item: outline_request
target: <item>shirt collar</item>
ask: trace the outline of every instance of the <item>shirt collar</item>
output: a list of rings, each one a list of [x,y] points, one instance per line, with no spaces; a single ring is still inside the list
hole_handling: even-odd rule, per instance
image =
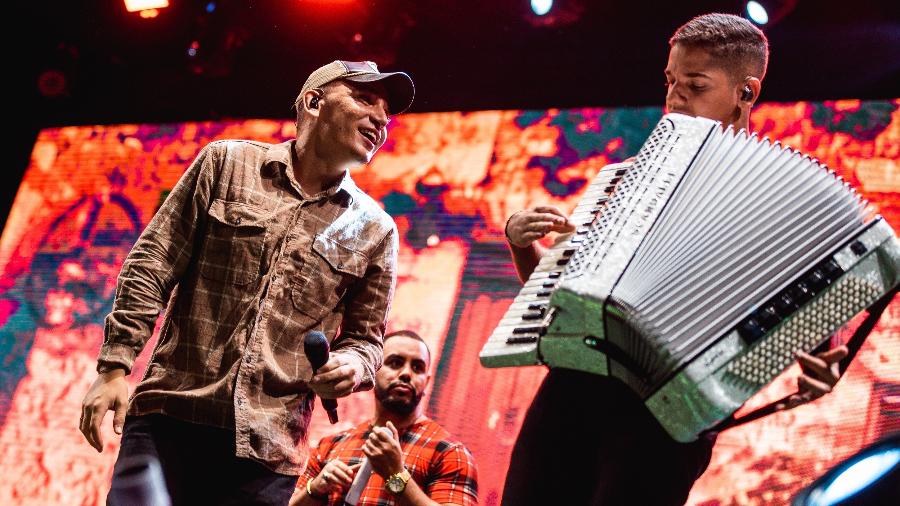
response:
[[[305,200],[318,200],[324,198],[337,198],[344,196],[348,199],[348,203],[352,203],[354,196],[354,192],[359,190],[357,186],[350,176],[349,171],[345,171],[338,183],[314,195],[308,196],[303,192],[301,187],[294,175],[292,165],[292,152],[295,140],[290,140],[273,146],[267,151],[263,164],[264,173],[274,174],[273,170],[280,169],[281,174],[285,177],[290,186],[294,188]]]

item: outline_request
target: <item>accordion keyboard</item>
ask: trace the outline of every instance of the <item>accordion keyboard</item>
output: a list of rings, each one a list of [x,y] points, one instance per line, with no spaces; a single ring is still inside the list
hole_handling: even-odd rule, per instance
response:
[[[593,222],[605,205],[629,165],[624,163],[605,166],[591,182],[569,219],[576,227],[576,231],[549,249],[510,306],[482,349],[480,356],[481,363],[487,367],[503,367],[541,364],[538,354],[538,341],[546,330],[549,321],[548,312],[550,297],[570,258],[575,252]]]

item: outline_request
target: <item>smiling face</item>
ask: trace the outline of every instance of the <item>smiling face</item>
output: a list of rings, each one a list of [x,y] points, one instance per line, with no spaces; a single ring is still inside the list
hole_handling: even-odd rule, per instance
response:
[[[417,409],[430,379],[430,375],[428,371],[430,359],[428,350],[423,342],[413,338],[401,335],[396,335],[384,340],[384,354],[383,365],[377,372],[375,378],[375,397],[384,409],[397,415],[404,416],[411,414]]]
[[[387,125],[389,121],[389,112],[386,91],[382,83],[357,83],[343,80],[330,83],[324,87],[324,94],[319,101],[317,127],[320,148],[328,159],[339,165],[368,163],[377,150],[383,145],[387,137]]]
[[[742,107],[741,93],[744,83],[733,78],[723,66],[704,48],[675,44],[670,51],[668,63],[665,72],[667,90],[666,99],[666,111],[713,119],[726,125],[733,124],[741,128]]]

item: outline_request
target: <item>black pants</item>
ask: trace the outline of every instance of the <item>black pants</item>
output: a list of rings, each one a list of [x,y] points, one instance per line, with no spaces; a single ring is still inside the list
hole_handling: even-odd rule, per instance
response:
[[[530,407],[513,450],[502,501],[506,506],[555,505],[578,506],[638,505],[647,506],[684,504],[693,483],[708,466],[715,437],[709,436],[689,444],[677,443],[667,434],[637,396],[619,381],[591,374],[555,368],[548,373]]]
[[[199,504],[222,505],[287,505],[297,482],[297,476],[289,476],[276,473],[256,461],[235,457],[235,433],[229,430],[189,423],[162,415],[127,416],[124,427],[119,455],[114,469],[113,482],[114,486],[122,470],[123,458],[143,455],[153,457],[160,462],[168,491],[174,505],[194,505]]]

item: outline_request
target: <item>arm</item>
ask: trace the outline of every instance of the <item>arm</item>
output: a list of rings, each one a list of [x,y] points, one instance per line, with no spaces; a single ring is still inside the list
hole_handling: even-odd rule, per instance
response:
[[[537,266],[541,258],[547,252],[537,241],[551,232],[558,232],[562,233],[575,231],[575,227],[558,208],[550,206],[538,206],[514,213],[506,223],[505,232],[517,274],[522,282],[525,282]]]
[[[427,484],[426,489],[428,496],[440,504],[450,504],[460,506],[475,506],[478,502],[478,482],[477,471],[473,456],[462,444],[456,444],[448,450],[440,454],[438,462],[434,471],[434,479]]]
[[[371,388],[374,384],[375,372],[382,362],[382,343],[386,322],[396,283],[396,264],[399,245],[396,228],[392,227],[372,254],[371,260],[364,276],[352,289],[346,299],[340,334],[335,340],[329,360],[309,382],[309,386],[319,397],[330,398],[346,396],[352,392]]]
[[[98,377],[83,400],[80,429],[90,444],[100,452],[104,448],[99,429],[108,410],[114,410],[114,432],[121,434],[127,403],[127,382],[123,377],[130,372],[135,359],[151,336],[157,319],[171,292],[183,274],[192,256],[196,230],[202,225],[213,183],[216,156],[208,145],[201,152],[179,181],[139,238],[126,258],[118,278],[116,294],[112,312],[105,319],[104,340],[98,359]]]
[[[399,433],[391,422],[387,422],[387,427],[376,427],[372,432],[363,447],[364,452],[371,463],[373,471],[381,476],[386,481],[390,476],[404,471],[403,455],[399,440]],[[396,496],[397,502],[400,506],[440,506],[438,502],[432,500],[415,480],[411,478],[407,483],[403,491]]]
[[[360,464],[349,466],[336,458],[326,462],[327,450],[330,446],[331,438],[327,438],[322,440],[317,448],[308,459],[306,468],[303,474],[299,477],[297,485],[288,506],[317,506],[327,503],[329,495],[333,493],[342,493],[349,488]]]

